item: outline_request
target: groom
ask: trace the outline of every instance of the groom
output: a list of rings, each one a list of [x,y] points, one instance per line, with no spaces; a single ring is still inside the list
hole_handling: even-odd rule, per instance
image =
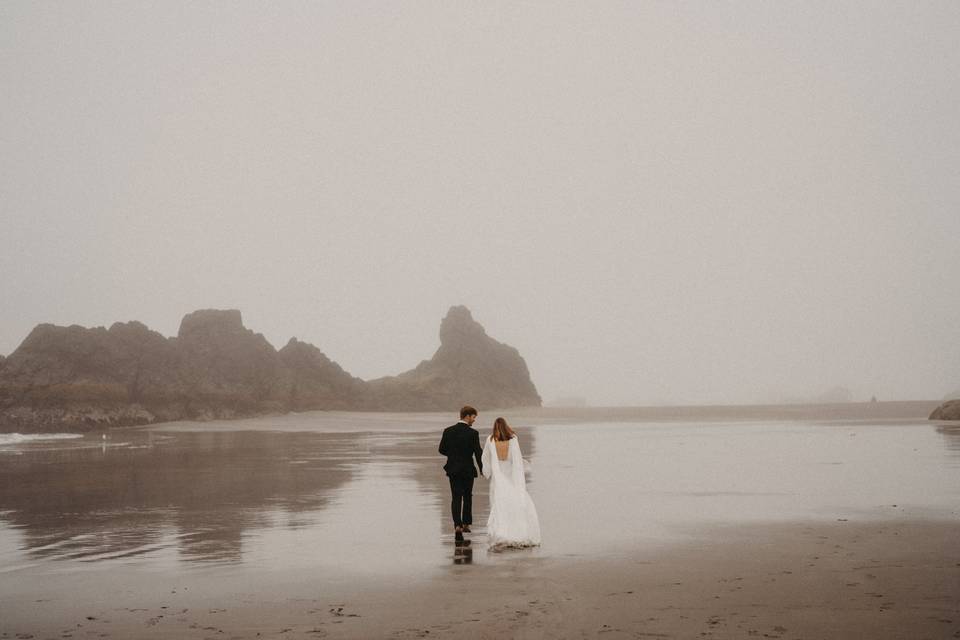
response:
[[[460,421],[444,430],[439,446],[439,453],[448,457],[444,469],[449,479],[452,497],[451,509],[455,530],[455,542],[463,542],[463,532],[469,532],[472,521],[472,491],[474,480],[478,475],[472,459],[475,457],[477,465],[482,473],[482,450],[478,433],[472,426],[477,416],[477,410],[469,405],[463,407],[460,412]]]

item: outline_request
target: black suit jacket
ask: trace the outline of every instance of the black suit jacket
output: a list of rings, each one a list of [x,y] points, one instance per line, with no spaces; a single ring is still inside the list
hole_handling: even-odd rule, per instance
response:
[[[482,449],[480,445],[479,433],[467,424],[461,422],[444,430],[439,446],[439,453],[447,456],[447,462],[444,466],[447,476],[462,476],[477,477],[478,473],[471,458],[475,457],[477,465],[482,473]]]

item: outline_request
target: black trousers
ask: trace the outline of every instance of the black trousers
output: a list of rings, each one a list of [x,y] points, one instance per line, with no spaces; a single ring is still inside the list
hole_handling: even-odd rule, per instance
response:
[[[472,490],[474,482],[474,477],[470,476],[465,476],[458,475],[454,476],[449,476],[452,498],[451,508],[453,520],[455,527],[472,524]]]

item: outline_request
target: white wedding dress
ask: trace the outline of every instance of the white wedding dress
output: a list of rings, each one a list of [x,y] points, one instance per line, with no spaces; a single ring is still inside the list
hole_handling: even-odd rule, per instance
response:
[[[524,465],[517,437],[515,436],[509,441],[507,460],[500,460],[492,437],[487,439],[482,455],[483,475],[490,480],[490,512],[487,524],[488,539],[491,548],[524,547],[539,545],[541,541],[539,521],[534,504],[525,487]]]

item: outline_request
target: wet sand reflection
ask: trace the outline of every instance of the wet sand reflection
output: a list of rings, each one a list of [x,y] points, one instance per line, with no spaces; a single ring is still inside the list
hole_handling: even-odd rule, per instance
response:
[[[245,546],[262,537],[277,545],[276,530],[304,530],[310,547],[350,548],[354,542],[388,533],[429,537],[452,542],[448,484],[442,470],[444,458],[436,452],[440,432],[387,433],[233,432],[190,432],[159,434],[148,431],[114,432],[109,445],[86,442],[76,446],[30,450],[0,457],[0,520],[20,535],[19,551],[36,560],[71,560],[90,562],[152,557],[191,563],[244,563]],[[475,485],[475,515],[485,523],[488,506],[486,481],[481,479]],[[525,447],[532,455],[534,435],[528,432]],[[398,494],[413,502],[399,510]]]
[[[665,545],[716,526],[806,519],[944,517],[956,513],[960,431],[946,425],[915,422],[646,423],[584,423],[540,424],[517,429],[525,456],[533,462],[527,480],[544,530],[544,546],[517,554],[487,553],[485,542],[489,484],[482,477],[474,484],[474,523],[470,549],[454,547],[449,487],[437,449],[442,429],[431,423],[413,429],[393,416],[383,417],[384,430],[340,433],[308,430],[316,415],[285,417],[297,429],[231,430],[229,424],[214,424],[206,431],[151,429],[113,432],[106,444],[98,436],[51,445],[0,448],[0,573],[43,563],[68,568],[68,561],[105,565],[120,563],[171,571],[227,564],[231,571],[257,573],[302,570],[325,576],[425,575],[458,564],[536,563],[549,556],[605,556],[639,545]]]
[[[94,560],[126,557],[149,553],[174,543],[183,559],[194,561],[224,561],[241,559],[243,531],[269,523],[263,512],[277,508],[294,514],[323,508],[331,493],[353,477],[348,461],[353,450],[353,437],[327,434],[279,434],[242,432],[181,434],[159,439],[140,433],[123,434],[130,446],[28,452],[17,456],[5,456],[0,467],[0,508],[7,512],[2,517],[23,535],[25,551],[36,558]]]

